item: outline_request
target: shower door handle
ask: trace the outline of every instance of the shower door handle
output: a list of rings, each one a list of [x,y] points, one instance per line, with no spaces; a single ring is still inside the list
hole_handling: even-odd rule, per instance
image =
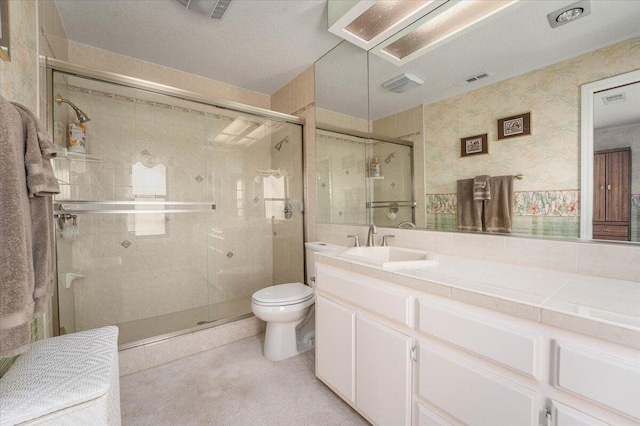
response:
[[[285,203],[284,211],[284,215],[285,219],[291,219],[293,214],[293,209],[292,204],[287,202],[288,203]]]

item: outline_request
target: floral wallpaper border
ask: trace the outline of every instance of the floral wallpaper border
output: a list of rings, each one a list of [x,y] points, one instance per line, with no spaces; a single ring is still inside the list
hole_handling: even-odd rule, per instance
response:
[[[552,216],[575,217],[579,216],[580,196],[580,190],[562,190],[558,191],[518,191],[514,193],[514,216]],[[457,194],[426,194],[426,212],[433,214],[453,214],[457,213]],[[632,205],[640,206],[640,195],[632,197]]]

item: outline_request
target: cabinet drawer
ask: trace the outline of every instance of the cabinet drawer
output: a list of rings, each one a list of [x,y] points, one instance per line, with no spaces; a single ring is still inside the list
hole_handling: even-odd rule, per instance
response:
[[[606,224],[608,225],[600,224],[593,224],[593,233],[595,237],[595,235],[604,236],[609,236],[626,237],[629,232],[629,225],[614,225]]]
[[[420,342],[418,392],[420,396],[464,423],[472,425],[538,425],[538,414],[536,408],[536,394],[530,390],[461,359],[448,351]]]
[[[484,316],[475,315],[434,303],[418,300],[419,320],[418,328],[420,332],[450,343],[531,377],[539,378],[539,368],[540,334],[524,329],[515,327]]]
[[[317,265],[316,287],[322,292],[326,292],[349,302],[363,307],[377,314],[409,326],[409,296],[389,288],[385,282],[323,265]]]
[[[552,405],[554,412],[552,416],[555,419],[554,426],[607,426],[607,424],[588,415],[556,401],[552,401]]]
[[[575,345],[562,341],[555,341],[557,373],[556,385],[560,388],[607,406],[640,420],[640,363],[616,357],[593,350],[587,347]]]

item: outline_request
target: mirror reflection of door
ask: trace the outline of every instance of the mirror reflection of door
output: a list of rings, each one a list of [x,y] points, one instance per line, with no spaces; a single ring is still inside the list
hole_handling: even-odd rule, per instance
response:
[[[594,188],[593,211],[593,239],[640,242],[640,81],[635,83],[594,93]]]

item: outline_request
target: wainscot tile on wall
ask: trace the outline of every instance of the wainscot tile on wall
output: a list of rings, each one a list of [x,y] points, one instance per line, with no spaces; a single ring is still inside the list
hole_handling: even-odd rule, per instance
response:
[[[514,234],[555,237],[578,238],[580,225],[579,214],[579,190],[570,190],[568,191],[516,191],[514,195],[514,214],[512,220],[512,230]],[[457,194],[426,194],[427,229],[452,231],[457,229]]]
[[[577,268],[578,250],[578,244],[573,242],[548,241],[544,240],[519,238],[505,238],[505,244],[506,262],[518,265],[537,267],[566,272],[576,272]]]
[[[394,233],[397,237],[389,240],[389,245],[435,251],[439,254],[485,260],[535,267],[563,272],[576,273],[640,282],[640,247],[636,245],[624,245],[612,243],[560,241],[497,235],[460,233],[425,230],[415,230],[404,232],[391,228],[381,228],[383,233]],[[346,234],[357,233],[362,241],[366,241],[367,226],[351,227],[342,225],[318,224],[318,240],[349,246],[352,245],[352,239],[347,239]]]
[[[479,235],[458,233],[453,235],[454,253],[455,256],[494,261],[501,262],[505,262],[505,239],[499,236],[489,235]]]
[[[640,282],[640,248],[637,246],[600,243],[592,243],[588,244],[580,244],[578,251],[578,273]]]

